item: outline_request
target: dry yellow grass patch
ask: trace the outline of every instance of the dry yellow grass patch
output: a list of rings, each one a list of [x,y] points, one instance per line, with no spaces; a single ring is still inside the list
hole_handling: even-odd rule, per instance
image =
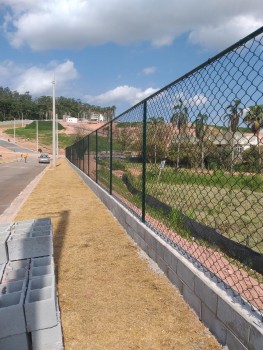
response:
[[[222,349],[215,339],[201,323],[166,277],[150,268],[146,259],[141,256],[140,251],[132,242],[120,225],[102,203],[74,172],[65,161],[61,161],[56,168],[48,170],[15,219],[15,221],[43,217],[51,217],[54,231],[54,254],[65,349],[84,350],[127,350],[153,350],[157,349],[200,350]]]

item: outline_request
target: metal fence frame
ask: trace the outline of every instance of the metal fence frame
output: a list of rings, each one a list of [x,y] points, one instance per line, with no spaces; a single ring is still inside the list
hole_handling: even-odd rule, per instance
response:
[[[218,116],[226,103],[229,103],[227,93],[232,96],[240,94],[247,102],[252,101],[258,106],[263,106],[263,101],[260,92],[263,87],[263,26],[256,31],[214,57],[137,104],[66,149],[66,158],[112,195],[120,201],[143,222],[156,232],[162,238],[186,256],[193,262],[207,271],[228,289],[233,289],[233,293],[251,306],[251,310],[258,312],[263,318],[263,285],[262,281],[263,267],[263,253],[262,249],[263,235],[259,233],[258,246],[256,250],[231,237],[223,237],[216,227],[210,227],[185,213],[181,213],[178,219],[192,236],[188,240],[189,244],[185,242],[185,238],[175,239],[177,232],[169,228],[166,223],[158,224],[159,214],[152,214],[149,208],[153,204],[154,210],[168,216],[173,209],[171,203],[164,203],[150,192],[155,190],[154,185],[149,185],[148,167],[149,161],[148,150],[151,135],[149,135],[149,120],[157,111],[167,114],[165,122],[168,124],[169,115],[174,107],[168,106],[174,100],[170,97],[177,94],[177,100],[181,101],[180,91],[194,90],[200,81],[203,90],[210,96],[217,96],[218,88],[214,82],[224,77],[220,83],[225,89],[216,102],[217,109],[214,127],[223,122]],[[132,203],[114,188],[114,182],[116,178],[113,167],[116,150],[118,131],[115,126],[119,123],[126,123],[130,125],[130,133],[137,133],[137,155],[139,146],[141,146],[140,159],[136,165],[140,172],[140,179],[135,186],[128,177],[122,176],[130,194],[139,195],[140,205]],[[223,251],[225,263],[235,267],[233,271],[237,274],[244,275],[237,281],[244,286],[237,290],[233,285],[236,279],[229,280],[220,274],[222,267],[209,270],[202,260],[202,241],[206,241],[203,247],[209,244],[218,246],[214,254]],[[231,148],[228,149],[231,169],[231,173],[227,180],[234,179],[232,164],[235,142]],[[229,64],[233,66],[234,74],[239,78],[234,79],[238,86],[231,85],[228,69]],[[258,173],[249,178],[251,182],[261,178],[261,168]],[[197,244],[201,247],[198,255],[193,254],[192,246]],[[234,104],[230,106],[238,111],[239,98],[235,97]],[[176,141],[179,145],[181,136],[177,125]],[[129,129],[125,126],[122,137],[129,136]],[[260,194],[253,199],[261,207]],[[252,289],[246,282],[247,278],[254,283]],[[263,107],[260,116],[263,127]],[[191,147],[197,145],[197,137],[194,133],[195,143]],[[233,193],[232,184],[226,184]],[[126,151],[122,149],[119,153],[124,155]],[[191,109],[191,103],[188,102],[187,108]],[[195,105],[193,114],[198,110]],[[132,123],[137,123],[135,127],[131,127]],[[257,162],[261,166],[260,157]],[[177,163],[175,159],[172,168]],[[102,175],[102,169],[107,173]],[[244,192],[251,193],[245,188]],[[229,131],[233,127],[229,124]],[[235,131],[231,136],[235,138]],[[156,146],[163,146],[161,142]],[[260,154],[260,148],[258,143],[258,151]],[[205,85],[208,80],[210,85]],[[209,106],[206,112],[210,112]],[[162,169],[159,168],[159,176]],[[250,109],[246,108],[247,114]],[[263,192],[262,187],[259,193]],[[261,212],[259,208],[259,216]]]

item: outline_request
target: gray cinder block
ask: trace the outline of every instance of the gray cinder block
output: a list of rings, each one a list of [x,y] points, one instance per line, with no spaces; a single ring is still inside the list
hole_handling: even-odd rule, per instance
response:
[[[27,283],[26,279],[23,280],[20,280],[11,282],[4,284],[0,284],[0,296],[3,295],[16,292],[20,292],[24,291],[25,294]]]
[[[23,307],[25,295],[24,290],[23,291],[0,295],[0,338],[9,337],[7,336],[14,335],[24,333],[26,332],[26,327],[24,313],[24,307]]]
[[[3,274],[6,264],[0,264],[0,283],[1,283],[3,275]]]
[[[30,279],[47,275],[54,275],[54,262],[53,257],[49,256],[44,257],[36,258],[35,258],[31,260],[31,266],[29,275],[29,279]]]
[[[7,243],[6,243],[8,238],[10,234],[10,231],[7,229],[2,231],[0,227],[0,264],[2,264],[8,261],[9,260],[8,257]]]
[[[56,296],[55,285],[55,278],[52,274],[48,276],[44,276],[32,279],[29,281],[27,293],[25,301],[25,314],[26,318],[27,330],[31,332],[42,329],[49,328],[56,326],[58,321],[57,314]]]
[[[58,323],[55,327],[44,329],[38,330],[31,333],[32,339],[32,345],[34,350],[47,350],[45,349],[54,350],[62,350],[64,349],[63,344],[63,340],[61,327],[61,323],[59,321]]]
[[[23,333],[21,334],[13,335],[8,337],[2,338],[0,340],[0,349],[3,350],[27,350],[31,349],[29,344],[28,335],[29,334]]]
[[[2,283],[5,284],[14,281],[28,279],[29,260],[28,259],[26,260],[22,260],[10,262],[7,263],[3,274]]]
[[[31,230],[24,233],[16,233],[16,231],[12,232],[7,241],[9,260],[16,260],[29,258],[49,255],[53,254],[52,229],[51,225],[49,230],[41,231],[43,230],[37,231]]]

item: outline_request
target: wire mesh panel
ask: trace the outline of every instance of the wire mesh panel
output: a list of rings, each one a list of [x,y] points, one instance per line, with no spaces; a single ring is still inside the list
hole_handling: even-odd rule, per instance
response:
[[[143,159],[142,158],[142,149],[143,117],[143,105],[140,104],[122,115],[121,117],[114,120],[112,126],[112,193],[120,200],[131,210],[136,214],[141,215],[142,199],[142,184],[141,179]],[[134,182],[130,180],[134,178]]]
[[[97,153],[97,180],[98,184],[99,184],[107,190],[110,191],[110,159],[111,155],[110,144],[110,132],[111,124],[109,123],[104,126],[98,129],[97,132],[97,148],[98,146]]]
[[[218,281],[222,283],[245,302],[249,302],[253,309],[263,313],[263,228],[262,220],[263,202],[263,134],[260,130],[263,126],[263,41],[261,29],[140,103],[118,117],[95,133],[89,135],[88,150],[90,176],[122,202],[165,240]],[[77,162],[81,156],[80,147],[86,149],[85,142],[74,144],[67,152],[67,157],[77,166],[83,165]]]

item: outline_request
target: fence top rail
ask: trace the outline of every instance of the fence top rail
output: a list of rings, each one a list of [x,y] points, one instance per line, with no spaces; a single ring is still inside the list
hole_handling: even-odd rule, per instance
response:
[[[261,34],[263,34],[263,26],[235,43],[208,60],[198,66],[177,79],[160,89],[154,93],[143,100],[139,102],[120,114],[113,119],[92,132],[88,135],[86,136],[88,136],[106,127],[113,122],[118,119],[127,114],[131,111],[135,109],[137,107],[145,103],[149,100],[153,98],[161,93],[170,87],[176,84],[192,75],[198,71],[202,69],[216,61],[230,52],[233,51],[243,45],[247,42]]]

